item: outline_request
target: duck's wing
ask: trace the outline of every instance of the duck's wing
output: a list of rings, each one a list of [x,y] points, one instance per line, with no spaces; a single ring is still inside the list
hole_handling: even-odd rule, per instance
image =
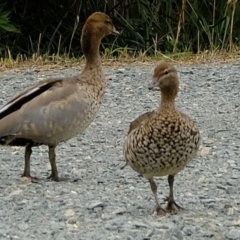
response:
[[[46,80],[42,82],[40,82],[34,86],[18,94],[5,104],[0,110],[0,119],[2,119],[13,112],[19,109],[25,104],[49,89],[59,82],[63,81],[60,79],[52,79],[50,80]]]
[[[32,138],[36,136],[43,136],[57,128],[62,129],[63,126],[67,128],[72,122],[74,117],[81,115],[84,115],[85,111],[88,107],[88,104],[86,100],[86,95],[84,91],[81,91],[82,85],[78,83],[77,79],[72,77],[73,78],[53,79],[42,82],[16,96],[0,109],[0,137],[11,135],[16,135],[21,137]]]
[[[152,112],[147,112],[143,114],[138,117],[133,121],[130,124],[128,134],[133,130],[140,126],[140,124],[144,121],[148,121],[154,113],[156,111],[150,111]]]

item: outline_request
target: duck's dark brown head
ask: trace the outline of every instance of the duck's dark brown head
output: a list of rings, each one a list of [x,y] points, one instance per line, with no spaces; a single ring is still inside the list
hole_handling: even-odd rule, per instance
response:
[[[84,52],[84,53],[89,51],[100,44],[102,38],[110,34],[120,35],[118,34],[120,34],[116,29],[114,26],[110,17],[104,13],[100,12],[96,12],[91,15],[90,15],[86,21],[82,30],[82,34],[81,38],[82,48]]]
[[[162,94],[167,94],[167,95],[175,97],[177,94],[179,86],[179,82],[176,68],[172,65],[168,63],[164,62],[161,62],[154,70],[153,79],[149,86],[149,88],[150,90],[156,87],[160,88]]]

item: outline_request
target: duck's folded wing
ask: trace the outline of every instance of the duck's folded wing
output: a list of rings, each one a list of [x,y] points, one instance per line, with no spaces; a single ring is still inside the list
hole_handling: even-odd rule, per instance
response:
[[[54,79],[50,80],[47,80],[43,82],[41,82],[34,86],[24,91],[17,95],[4,105],[0,110],[0,119],[2,119],[6,116],[14,112],[19,109],[25,104],[30,101],[34,98],[38,96],[52,87],[56,84],[62,81],[61,79]]]
[[[146,121],[153,115],[154,111],[150,111],[152,112],[147,112],[143,114],[138,117],[133,121],[130,124],[128,134],[133,130],[140,126],[140,124],[144,121]]]
[[[21,137],[31,138],[35,135],[44,135],[51,131],[51,127],[57,124],[61,127],[63,125],[65,126],[71,123],[73,117],[75,117],[81,113],[84,113],[88,106],[85,100],[84,91],[81,97],[79,93],[79,87],[77,88],[70,78],[68,81],[61,79],[54,79],[35,86],[35,87],[29,89],[17,96],[0,109],[0,137],[10,135],[21,135]]]

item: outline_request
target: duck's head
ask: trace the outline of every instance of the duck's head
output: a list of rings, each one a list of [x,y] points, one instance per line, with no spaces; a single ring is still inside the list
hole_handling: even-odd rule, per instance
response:
[[[114,26],[110,17],[104,13],[100,12],[96,12],[91,15],[90,15],[86,21],[82,31],[82,36],[88,35],[90,32],[96,36],[97,37],[101,39],[107,35],[112,34],[118,35],[120,34],[116,29]]]
[[[152,81],[149,85],[149,90],[151,90],[155,88],[160,88],[161,92],[163,93],[176,95],[178,91],[179,86],[179,82],[176,68],[172,65],[168,63],[164,62],[161,62],[154,70],[154,72]]]
[[[91,59],[98,59],[99,55],[99,52],[98,54],[100,44],[103,37],[110,34],[116,34],[118,35],[119,33],[115,28],[112,23],[112,21],[110,17],[104,13],[100,12],[96,12],[91,15],[90,15],[86,21],[82,30],[81,41],[82,49],[85,55],[88,59],[89,60],[94,61]]]

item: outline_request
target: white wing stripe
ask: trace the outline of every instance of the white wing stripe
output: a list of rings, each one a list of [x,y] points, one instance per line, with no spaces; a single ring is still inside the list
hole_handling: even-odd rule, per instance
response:
[[[40,89],[40,87],[41,87],[47,84],[46,82],[45,84],[43,84],[34,88],[30,91],[29,91],[23,95],[22,95],[19,97],[14,101],[6,105],[2,108],[0,109],[0,113],[4,112],[4,111],[10,107],[18,101],[25,97],[30,95]]]

